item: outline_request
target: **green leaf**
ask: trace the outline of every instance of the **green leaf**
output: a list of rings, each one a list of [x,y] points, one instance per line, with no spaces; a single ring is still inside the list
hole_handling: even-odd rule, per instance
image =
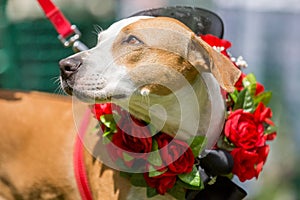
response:
[[[253,112],[255,108],[254,102],[252,97],[251,96],[250,91],[249,93],[248,89],[245,89],[243,90],[239,93],[237,101],[235,105],[234,106],[233,110],[242,109],[243,109],[247,112]]]
[[[149,163],[150,163],[155,166],[161,166],[162,164],[162,160],[158,149],[159,149],[157,141],[154,138],[152,141],[152,152],[150,152],[150,154],[148,158]]]
[[[243,80],[243,86],[246,87],[247,87],[251,85],[256,85],[257,83],[257,81],[255,75],[252,73],[248,74],[247,75]]]
[[[211,178],[207,184],[210,185],[212,185],[216,183],[217,177],[218,176],[215,176]]]
[[[247,87],[246,87],[251,97],[254,97],[256,93],[256,84],[251,84]]]
[[[185,200],[185,198],[186,190],[180,185],[176,183],[167,193],[168,193],[176,199],[179,200]]]
[[[150,154],[148,158],[149,163],[150,163],[155,166],[161,166],[162,164],[162,160],[160,154],[158,150],[150,152]]]
[[[162,171],[157,171],[151,164],[149,167],[149,177],[155,177],[165,173],[168,169],[166,167],[166,169]]]
[[[183,174],[180,174],[178,175],[179,179],[188,184],[193,186],[200,187],[201,185],[201,179],[200,174],[196,167],[197,166],[194,166],[192,172]]]
[[[153,138],[152,145],[152,151],[157,151],[159,149],[157,141],[154,139]]]
[[[252,112],[250,113],[254,112],[255,108],[254,103],[254,101],[249,91],[248,90],[245,94],[244,102],[243,105],[243,109],[247,112]]]
[[[106,127],[105,130],[105,131],[102,136],[102,137],[106,137],[112,133],[113,133],[111,129],[110,131],[110,129]]]
[[[228,150],[226,151],[231,151],[235,148],[237,147],[233,146],[235,145],[229,142],[227,137],[223,136],[225,137],[220,137],[217,143],[217,146],[221,149]]]
[[[158,194],[155,188],[149,187],[147,187],[147,197],[150,198],[155,196],[158,195]]]
[[[204,185],[201,181],[201,185],[197,187],[195,186],[193,186],[184,182],[179,179],[178,179],[176,183],[182,187],[186,189],[195,190],[200,190],[204,189]]]
[[[188,144],[190,144],[190,147],[193,153],[194,157],[198,157],[201,152],[202,152],[205,147],[207,142],[207,138],[204,136],[196,136],[192,138],[188,141]]]
[[[114,115],[110,114],[106,114],[108,115],[104,115],[100,116],[100,119],[101,123],[102,123],[107,127],[113,130],[117,129],[116,128],[116,122],[114,120]]]
[[[138,187],[146,187],[148,186],[142,173],[136,173],[132,174],[132,175],[130,179],[131,184]]]
[[[244,100],[245,99],[245,95],[247,91],[245,88],[244,90],[243,90],[239,93],[235,104],[234,105],[233,110],[242,109]]]
[[[121,177],[128,179],[130,179],[134,174],[122,171],[119,172],[119,173]]]
[[[268,104],[270,101],[272,97],[272,92],[268,91],[269,92],[264,92],[260,94],[254,98],[254,102],[256,105],[260,102],[261,102],[265,105],[269,105]]]
[[[133,157],[127,153],[126,152],[122,152],[124,160],[127,162],[131,161],[135,158]]]
[[[264,134],[270,134],[276,132],[278,128],[275,126],[268,126],[266,130],[265,129]]]
[[[226,177],[230,179],[233,179],[234,175],[233,173],[230,173],[222,176]]]
[[[230,97],[234,103],[236,103],[238,98],[239,93],[236,89],[234,92],[230,93],[229,92]]]

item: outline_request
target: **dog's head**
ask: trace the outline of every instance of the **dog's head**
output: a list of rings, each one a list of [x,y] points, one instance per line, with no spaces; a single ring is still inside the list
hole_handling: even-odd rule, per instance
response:
[[[180,22],[174,19],[165,17],[150,17],[140,16],[125,19],[117,22],[98,35],[98,44],[93,48],[87,51],[79,53],[60,61],[61,77],[62,88],[69,94],[74,93],[82,98],[91,99],[98,101],[105,101],[114,98],[126,98],[134,94],[140,94],[144,95],[153,94],[161,96],[167,95],[174,91],[178,90],[184,86],[183,79],[188,83],[193,83],[198,75],[204,72],[211,72],[214,76],[222,88],[228,91],[233,91],[235,83],[241,73],[232,63],[229,59],[216,51],[194,34],[190,29]]]

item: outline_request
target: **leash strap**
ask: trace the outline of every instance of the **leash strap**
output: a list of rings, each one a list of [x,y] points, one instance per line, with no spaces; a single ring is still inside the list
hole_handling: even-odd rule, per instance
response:
[[[83,43],[79,41],[81,34],[75,25],[71,25],[71,24],[65,17],[61,11],[55,5],[51,0],[37,0],[43,10],[46,16],[51,22],[55,28],[59,35],[58,37],[65,47],[73,46],[73,50],[76,52],[83,51],[89,49]],[[74,173],[78,189],[81,196],[82,200],[92,200],[91,192],[87,177],[86,170],[84,162],[84,150],[83,139],[89,123],[90,117],[90,111],[88,108],[82,120],[79,130],[79,133],[77,134],[74,149],[73,155]]]
[[[74,33],[74,31],[70,23],[65,17],[59,9],[54,4],[51,0],[37,0],[44,11],[46,16],[52,23],[56,30],[61,36],[65,38],[69,36]]]
[[[59,35],[58,38],[63,44],[66,48],[67,47],[73,46],[73,51],[77,52],[89,49],[84,45],[84,44],[79,41],[78,41],[81,35],[81,34],[76,25],[71,25],[71,23],[67,20],[63,14],[55,4],[50,0],[38,0],[38,2],[43,10],[46,16],[51,22],[55,28]]]
[[[87,130],[90,119],[90,111],[91,110],[87,109],[83,118],[83,119],[79,128],[79,132],[76,137],[76,142],[75,142],[73,158],[74,166],[74,170],[77,186],[81,196],[82,200],[92,200],[92,197],[90,188],[86,172],[86,168],[84,162],[84,149],[83,140],[85,133]]]

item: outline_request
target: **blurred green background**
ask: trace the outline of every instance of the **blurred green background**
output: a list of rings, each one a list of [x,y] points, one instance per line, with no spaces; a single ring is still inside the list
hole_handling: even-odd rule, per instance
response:
[[[245,183],[238,183],[249,192],[247,199],[260,200],[300,200],[300,158],[299,154],[300,150],[300,137],[299,133],[300,127],[300,0],[204,0],[84,0],[53,0],[61,8],[68,19],[78,26],[83,35],[81,40],[90,47],[95,46],[97,37],[95,25],[99,25],[104,29],[116,20],[130,15],[138,11],[149,8],[171,5],[191,5],[209,9],[220,15],[225,25],[225,33],[224,38],[232,42],[231,54],[236,57],[242,55],[249,65],[245,72],[254,72],[258,80],[264,84],[267,90],[273,90],[273,98],[271,104],[274,114],[274,120],[279,127],[277,139],[271,143],[271,153],[261,175],[258,180],[252,180]],[[59,85],[57,81],[59,76],[58,61],[63,58],[73,53],[71,49],[65,49],[57,39],[57,35],[51,24],[44,16],[36,1],[28,0],[0,0],[0,88],[44,91],[54,93],[59,92]]]

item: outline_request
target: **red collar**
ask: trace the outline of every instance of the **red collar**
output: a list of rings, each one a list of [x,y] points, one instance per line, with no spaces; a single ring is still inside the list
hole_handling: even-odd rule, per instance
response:
[[[82,200],[92,200],[92,196],[89,183],[88,182],[85,165],[84,162],[84,145],[82,139],[83,139],[87,129],[90,120],[91,114],[91,113],[89,109],[87,109],[84,116],[78,131],[79,131],[76,137],[76,139],[74,149],[73,160],[75,177],[78,189],[80,193]]]

